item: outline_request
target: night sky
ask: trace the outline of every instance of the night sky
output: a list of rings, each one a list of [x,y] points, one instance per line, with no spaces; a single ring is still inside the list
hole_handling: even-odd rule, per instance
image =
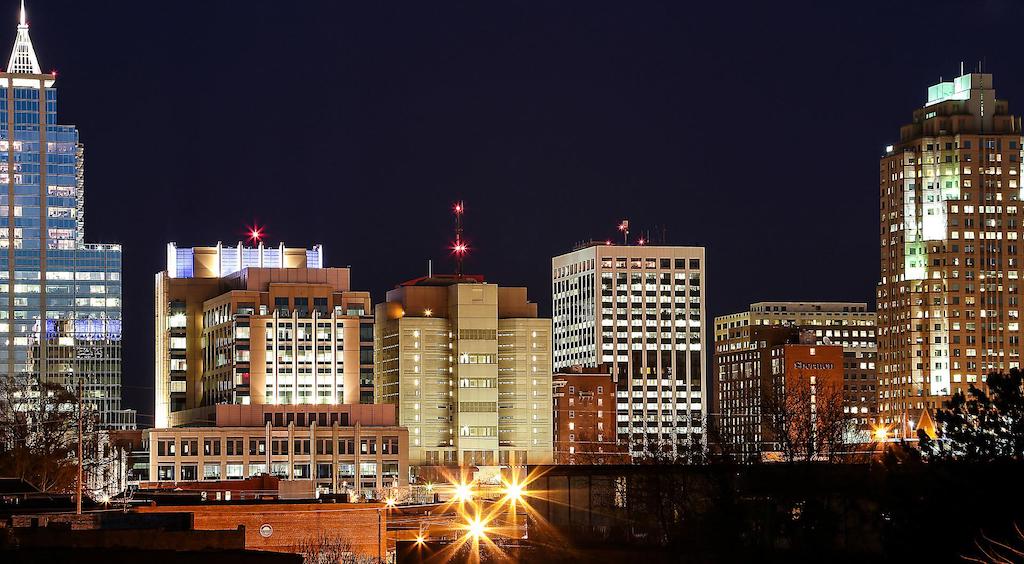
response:
[[[659,238],[664,226],[668,243],[708,247],[707,309],[709,319],[759,300],[873,300],[878,271],[878,157],[923,100],[928,86],[982,60],[1013,112],[1024,107],[1024,79],[1019,62],[1022,1],[756,2],[449,2],[129,1],[28,0],[30,30],[42,67],[59,71],[59,121],[78,125],[86,148],[86,240],[124,245],[124,375],[126,404],[140,410],[139,425],[152,424],[154,274],[164,268],[167,241],[186,246],[236,242],[254,220],[265,226],[269,242],[300,246],[324,243],[327,266],[352,266],[354,289],[370,290],[376,302],[398,282],[424,274],[428,257],[447,270],[453,200],[465,198],[467,237],[473,251],[466,268],[502,285],[526,285],[546,316],[550,311],[549,259],[583,239],[612,237],[621,218]],[[6,0],[9,24],[0,28],[9,49],[17,29],[17,2]]]

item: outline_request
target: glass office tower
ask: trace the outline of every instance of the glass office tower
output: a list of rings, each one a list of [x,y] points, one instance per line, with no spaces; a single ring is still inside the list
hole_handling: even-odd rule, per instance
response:
[[[30,38],[23,5],[16,40],[6,72],[0,73],[0,340],[0,371],[29,382],[57,382],[73,388],[82,382],[86,399],[95,409],[103,428],[134,428],[134,411],[121,410],[121,246],[84,243],[83,149],[75,126],[56,124],[56,73],[41,73]]]

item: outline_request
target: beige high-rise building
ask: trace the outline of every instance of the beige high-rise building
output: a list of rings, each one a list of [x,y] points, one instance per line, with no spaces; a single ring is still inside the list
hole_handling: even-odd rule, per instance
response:
[[[503,288],[475,276],[433,276],[405,282],[387,293],[387,302],[376,305],[375,344],[375,402],[397,404],[399,425],[409,428],[410,466],[501,466],[551,463],[552,457],[551,391],[552,387],[551,320],[537,317],[537,305],[527,300],[526,288]]]
[[[1019,367],[1021,355],[1020,318],[1022,146],[1021,118],[1010,114],[1007,101],[996,99],[991,73],[968,73],[929,87],[925,106],[914,110],[912,122],[901,128],[899,142],[886,148],[880,160],[880,280],[877,288],[880,404],[881,414],[895,436],[915,436],[926,411],[940,407],[954,393],[983,382],[989,372]]]
[[[351,291],[349,268],[322,268],[322,248],[299,249],[257,246],[176,248],[172,243],[168,249],[168,269],[156,275],[156,402],[155,427],[163,428],[189,424],[211,424],[216,404],[347,404],[372,402],[373,354],[373,325],[369,292]]]

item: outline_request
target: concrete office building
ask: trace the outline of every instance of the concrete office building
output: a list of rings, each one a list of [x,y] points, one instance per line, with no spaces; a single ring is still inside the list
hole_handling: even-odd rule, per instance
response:
[[[707,379],[705,372],[704,321],[705,250],[701,247],[631,246],[591,243],[552,259],[554,354],[556,371],[576,365],[595,366],[603,362],[610,366],[616,386],[616,425],[619,444],[629,444],[633,453],[646,441],[673,442],[681,448],[690,442],[692,435],[702,436],[706,411],[705,394]]]
[[[816,345],[839,345],[843,347],[843,384],[845,407],[854,419],[859,433],[854,440],[871,440],[873,427],[878,421],[878,395],[876,373],[877,352],[876,315],[864,302],[792,302],[775,301],[752,303],[747,311],[715,317],[715,366],[712,373],[717,377],[719,355],[740,350],[747,350],[757,345],[751,337],[753,328],[769,326],[794,327],[810,331]],[[712,414],[718,413],[718,406],[712,403]]]
[[[901,127],[899,141],[885,148],[879,171],[880,223],[880,278],[877,290],[878,307],[880,411],[896,437],[914,437],[925,412],[940,407],[952,394],[983,383],[988,373],[1021,366],[1020,310],[1021,276],[1021,194],[1022,152],[1021,118],[1010,113],[1007,101],[996,99],[992,74],[976,72],[930,86],[924,106],[914,111],[911,123]]]
[[[550,320],[537,317],[537,304],[528,301],[525,288],[508,288],[485,282],[480,276],[435,275],[406,282],[387,293],[387,301],[375,307],[375,372],[376,402],[397,405],[399,424],[410,429],[410,464],[414,466],[476,466],[489,473],[499,467],[552,462]]]
[[[150,487],[168,487],[180,482],[236,480],[268,474],[287,480],[311,480],[321,492],[354,492],[365,497],[379,499],[382,490],[408,485],[407,449],[408,431],[396,425],[394,405],[216,405],[214,427],[182,427],[146,430],[150,451],[149,467]]]
[[[172,243],[168,248],[168,269],[156,275],[156,427],[211,422],[215,404],[347,404],[372,402],[373,355],[370,293],[351,290],[349,268],[322,268],[322,248],[302,249],[256,246],[178,248]]]

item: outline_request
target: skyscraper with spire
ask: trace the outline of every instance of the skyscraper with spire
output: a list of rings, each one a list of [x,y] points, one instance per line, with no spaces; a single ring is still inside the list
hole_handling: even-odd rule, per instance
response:
[[[87,403],[95,408],[103,428],[134,427],[135,413],[121,408],[121,247],[113,244],[88,244],[84,242],[84,204],[83,149],[76,126],[57,124],[56,72],[42,72],[31,41],[25,7],[22,1],[17,35],[6,72],[0,72],[0,346],[0,372],[28,382],[55,382],[72,388],[82,383]]]

